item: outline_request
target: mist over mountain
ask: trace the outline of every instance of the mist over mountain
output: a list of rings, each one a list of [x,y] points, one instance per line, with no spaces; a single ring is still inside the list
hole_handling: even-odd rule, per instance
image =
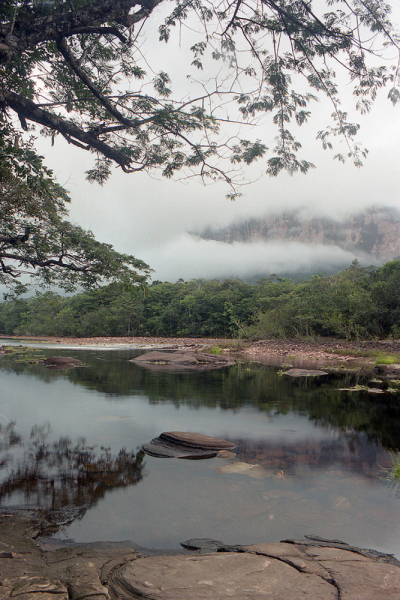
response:
[[[208,228],[195,234],[202,240],[207,240],[244,248],[254,245],[278,246],[281,250],[297,248],[291,267],[290,260],[286,260],[278,274],[287,276],[311,274],[317,272],[323,266],[325,271],[335,272],[342,268],[349,266],[348,260],[351,255],[365,265],[373,264],[378,265],[390,260],[400,257],[400,211],[393,207],[373,206],[360,212],[337,219],[326,217],[310,216],[307,209],[298,208],[293,210],[235,222],[224,228]],[[299,254],[307,255],[307,268],[304,264],[298,273]],[[267,274],[259,271],[260,276]],[[253,272],[249,277],[255,277]],[[323,258],[320,254],[323,249]]]
[[[295,241],[307,244],[320,244],[336,246],[347,251],[357,253],[364,257],[368,255],[382,261],[392,260],[400,256],[400,211],[392,207],[371,207],[363,211],[340,220],[324,217],[304,218],[300,209],[234,223],[225,228],[215,229],[209,227],[200,234],[201,239],[217,240],[225,243],[286,240],[291,242]]]

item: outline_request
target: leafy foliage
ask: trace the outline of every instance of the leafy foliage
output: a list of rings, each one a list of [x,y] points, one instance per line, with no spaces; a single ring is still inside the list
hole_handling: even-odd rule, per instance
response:
[[[159,172],[168,178],[183,170],[186,176],[199,176],[205,181],[222,179],[231,186],[230,197],[235,197],[238,178],[231,165],[248,164],[267,156],[267,145],[273,145],[266,163],[266,172],[273,177],[283,171],[305,173],[315,165],[298,155],[302,147],[292,128],[308,123],[312,103],[322,94],[332,106],[333,123],[316,134],[324,149],[331,149],[337,136],[345,141],[345,150],[334,155],[341,162],[349,158],[359,167],[368,152],[356,142],[359,126],[349,120],[347,112],[341,106],[336,70],[344,71],[352,83],[356,107],[363,115],[369,111],[381,88],[388,87],[388,98],[396,105],[400,96],[398,63],[399,39],[390,22],[391,6],[381,0],[323,0],[316,2],[300,0],[222,1],[217,3],[206,0],[178,0],[171,11],[164,0],[25,0],[2,0],[0,4],[0,109],[9,124],[28,130],[36,124],[54,140],[60,133],[69,143],[95,154],[95,165],[88,173],[89,180],[104,183],[114,163],[128,173],[140,171]],[[150,66],[146,61],[142,36],[158,34],[160,43],[168,42],[178,28],[182,33],[182,51],[192,52],[194,73],[188,74],[188,87],[180,90],[171,79],[161,51],[157,54],[158,65]],[[261,140],[250,133],[247,140],[237,136],[236,123],[267,132]],[[263,126],[269,116],[277,133],[269,138],[270,127]],[[159,12],[167,15],[163,22]]]
[[[26,286],[20,283],[20,276],[24,274],[43,285],[55,284],[69,291],[79,286],[89,287],[103,281],[124,280],[128,285],[146,280],[147,265],[131,256],[118,253],[110,245],[97,242],[90,231],[86,231],[66,220],[67,212],[65,205],[69,200],[66,190],[55,182],[51,171],[43,165],[42,159],[34,150],[32,140],[26,142],[14,133],[7,123],[0,121],[0,282],[20,292],[25,290]]]

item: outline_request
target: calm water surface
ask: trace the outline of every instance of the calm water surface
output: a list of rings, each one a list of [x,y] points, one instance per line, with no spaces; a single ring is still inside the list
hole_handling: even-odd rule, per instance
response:
[[[57,350],[56,354],[79,357],[86,366],[66,371],[54,371],[7,356],[0,357],[0,412],[0,500],[2,505],[43,506],[54,509],[68,504],[73,520],[61,528],[55,536],[82,542],[105,540],[118,541],[130,539],[140,545],[155,548],[177,548],[186,538],[209,537],[233,544],[249,544],[313,534],[395,554],[400,559],[400,501],[382,479],[382,467],[388,466],[388,450],[400,450],[400,395],[379,395],[338,390],[364,381],[356,376],[329,376],[316,379],[283,377],[275,367],[242,363],[228,369],[205,373],[154,373],[127,361],[141,352],[130,350]],[[167,430],[196,431],[236,442],[235,459],[184,460],[155,458],[141,455],[140,446]],[[236,460],[258,466],[245,472],[223,472]],[[55,351],[42,347],[40,355],[54,355]]]

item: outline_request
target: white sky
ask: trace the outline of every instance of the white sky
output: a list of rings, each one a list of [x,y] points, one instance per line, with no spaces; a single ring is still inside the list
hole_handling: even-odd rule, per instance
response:
[[[359,140],[370,151],[363,168],[358,170],[350,163],[343,165],[332,159],[335,152],[324,151],[315,139],[316,132],[328,124],[331,107],[323,101],[313,106],[313,118],[297,132],[304,146],[301,156],[318,166],[306,175],[297,174],[291,177],[284,173],[274,180],[265,175],[265,161],[260,161],[246,173],[255,182],[243,188],[243,196],[234,202],[225,199],[226,186],[222,184],[204,186],[192,180],[186,183],[151,177],[142,173],[125,175],[117,168],[104,188],[84,181],[84,171],[92,166],[92,155],[66,144],[59,136],[52,148],[48,140],[39,140],[38,146],[48,166],[53,168],[59,182],[69,190],[72,198],[70,217],[72,221],[92,231],[100,241],[111,243],[119,251],[133,254],[149,263],[155,272],[152,278],[173,281],[181,277],[188,279],[203,277],[248,277],[251,273],[267,275],[295,267],[306,271],[314,264],[318,272],[333,263],[350,264],[353,255],[318,247],[307,248],[299,244],[286,245],[269,243],[227,245],[190,236],[187,232],[203,230],[206,226],[223,227],[237,220],[260,216],[296,207],[306,207],[311,215],[327,215],[338,218],[373,204],[400,207],[400,107],[394,108],[386,98],[388,92],[384,90],[370,116],[362,117],[354,112],[354,119],[362,125]],[[149,37],[143,44],[143,49],[156,70],[167,70],[179,86],[192,87],[186,76],[192,58],[185,48],[185,37],[183,32],[180,40],[175,35],[166,46]],[[255,133],[271,148],[275,133],[270,125],[263,124]],[[350,87],[345,87],[346,93],[351,98]],[[196,75],[205,76],[200,70]]]

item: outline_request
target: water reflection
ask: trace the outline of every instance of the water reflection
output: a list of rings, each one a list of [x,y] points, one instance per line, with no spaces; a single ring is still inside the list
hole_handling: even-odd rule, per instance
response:
[[[48,422],[40,426],[36,425],[32,427],[29,441],[25,441],[16,433],[16,422],[11,422],[6,425],[0,425],[0,448],[1,456],[0,467],[3,476],[0,482],[0,502],[5,503],[14,497],[22,497],[24,503],[45,508],[51,513],[63,507],[74,507],[74,516],[82,516],[90,508],[97,504],[109,491],[137,484],[143,478],[144,452],[128,452],[123,447],[115,456],[108,448],[89,446],[84,438],[77,439],[74,443],[69,437],[63,437],[56,441],[49,443],[48,438],[51,433],[51,426]],[[22,456],[13,456],[17,449],[22,449]]]
[[[64,505],[76,506],[78,519],[66,528],[65,535],[81,541],[133,539],[138,544],[157,548],[178,547],[180,541],[193,537],[214,537],[228,543],[256,543],[313,533],[400,554],[399,502],[381,479],[381,467],[389,467],[389,450],[400,450],[400,405],[397,395],[339,391],[368,381],[367,373],[339,374],[317,379],[294,379],[278,375],[276,369],[263,365],[241,364],[214,373],[151,373],[127,361],[137,353],[130,351],[86,351],[57,349],[57,353],[81,358],[86,367],[69,371],[49,371],[40,365],[14,362],[11,356],[0,357],[1,411],[10,420],[15,419],[18,429],[0,430],[1,503],[41,505],[54,510]],[[236,442],[237,460],[258,467],[241,472],[225,469],[233,460],[188,461],[146,457],[146,466],[137,448],[166,430],[195,431]],[[55,353],[41,348],[41,354]]]
[[[109,399],[118,399],[144,395],[151,405],[171,403],[176,407],[188,406],[192,408],[216,408],[233,411],[248,407],[255,408],[258,412],[284,415],[290,412],[305,415],[319,426],[339,428],[338,430],[364,433],[372,444],[378,443],[389,450],[400,450],[400,409],[399,394],[382,394],[378,397],[365,391],[343,391],[339,388],[350,388],[356,385],[367,385],[372,375],[361,369],[353,373],[336,374],[318,378],[291,378],[277,375],[277,368],[240,362],[231,368],[203,373],[156,373],[147,371],[127,361],[142,351],[76,351],[57,349],[57,354],[78,357],[85,363],[85,368],[54,372],[39,365],[15,362],[11,356],[0,357],[0,371],[30,375],[50,385],[58,379],[66,379],[73,384],[104,395]],[[49,356],[55,352],[40,349],[41,355]]]

